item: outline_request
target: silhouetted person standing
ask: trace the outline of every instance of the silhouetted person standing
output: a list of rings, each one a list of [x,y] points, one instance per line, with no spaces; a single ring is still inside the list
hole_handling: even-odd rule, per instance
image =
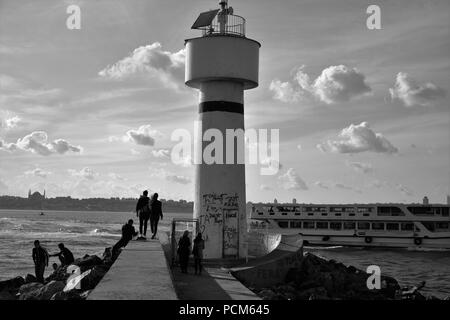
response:
[[[152,235],[152,239],[154,239],[157,233],[158,224],[160,219],[162,220],[163,219],[162,208],[162,204],[158,199],[158,193],[155,193],[152,198],[151,202],[150,203],[150,223]]]
[[[190,252],[191,242],[189,236],[189,232],[187,229],[183,234],[183,235],[180,239],[178,244],[178,248],[177,252],[179,256],[179,261],[182,273],[187,273],[187,269],[188,265]]]
[[[73,263],[74,261],[74,257],[72,253],[69,249],[65,247],[63,243],[59,243],[58,246],[60,250],[60,252],[55,254],[50,255],[50,257],[58,256],[59,259],[61,263],[61,265],[69,265]]]
[[[41,247],[39,240],[35,240],[34,243],[34,247],[32,251],[32,256],[35,266],[35,272],[36,278],[38,282],[44,283],[44,277],[45,267],[48,266],[49,258],[49,256],[45,248]]]
[[[140,235],[145,237],[146,235],[147,227],[148,225],[148,221],[150,217],[150,213],[149,202],[150,200],[148,196],[148,192],[149,191],[145,190],[142,195],[139,199],[136,206],[136,213],[139,218],[139,231]]]
[[[122,230],[122,236],[120,240],[114,245],[112,251],[112,255],[115,256],[119,248],[125,247],[132,238],[137,235],[137,233],[133,225],[134,221],[132,219],[128,220],[127,224],[123,225]]]
[[[203,249],[204,251],[205,246],[204,241],[202,237],[202,234],[199,232],[193,242],[194,243],[193,248],[194,264],[195,270],[195,274],[197,274],[201,275],[202,269]]]

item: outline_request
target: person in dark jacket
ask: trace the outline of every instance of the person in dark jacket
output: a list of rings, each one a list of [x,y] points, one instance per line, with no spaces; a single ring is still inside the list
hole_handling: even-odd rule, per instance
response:
[[[145,190],[142,195],[139,199],[136,206],[136,214],[139,219],[139,232],[141,236],[145,237],[147,231],[148,221],[150,217],[149,199],[147,190]]]
[[[74,261],[74,257],[72,253],[69,249],[65,247],[63,243],[59,243],[58,246],[60,250],[60,252],[55,254],[49,255],[51,257],[58,256],[59,259],[61,263],[61,265],[69,265],[73,263]]]
[[[187,269],[188,265],[190,252],[191,242],[189,236],[189,232],[190,231],[186,230],[183,235],[180,239],[178,244],[178,248],[177,252],[179,256],[179,261],[182,273],[187,273]]]
[[[150,203],[150,223],[152,235],[152,239],[155,239],[155,237],[157,233],[158,224],[160,219],[162,220],[163,219],[162,208],[162,204],[158,199],[158,193],[155,193],[152,198],[151,202]]]
[[[199,232],[193,242],[194,243],[193,248],[194,264],[195,270],[195,274],[197,274],[201,275],[202,269],[203,249],[204,251],[205,246],[204,241],[202,237],[202,234]]]
[[[46,249],[41,246],[39,240],[35,240],[34,243],[34,247],[32,251],[32,256],[35,267],[35,272],[36,278],[38,282],[44,283],[44,274],[46,266],[48,266],[49,258],[49,256]]]
[[[132,238],[137,235],[137,233],[133,225],[134,221],[130,219],[127,224],[123,225],[122,230],[122,236],[120,240],[114,245],[112,251],[112,255],[115,256],[120,248],[125,247]]]

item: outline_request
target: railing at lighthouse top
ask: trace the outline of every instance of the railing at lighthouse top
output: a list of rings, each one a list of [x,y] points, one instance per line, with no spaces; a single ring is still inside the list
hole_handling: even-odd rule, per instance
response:
[[[218,35],[231,35],[245,37],[245,20],[243,17],[236,15],[229,15],[220,16],[216,16],[210,25],[202,29],[203,32],[203,36]]]
[[[219,4],[221,7],[221,9],[216,9],[201,13],[197,19],[192,26],[191,29],[195,29],[202,30],[203,36],[226,35],[230,35],[234,36],[245,37],[245,26],[246,22],[244,18],[238,15],[233,14],[234,11],[232,7],[228,7],[228,2],[225,0],[220,0]]]

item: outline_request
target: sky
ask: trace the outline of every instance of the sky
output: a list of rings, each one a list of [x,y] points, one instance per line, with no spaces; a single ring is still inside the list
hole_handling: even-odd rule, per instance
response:
[[[294,198],[300,203],[334,203],[419,202],[426,194],[433,203],[443,203],[450,192],[450,115],[449,111],[450,69],[450,5],[449,1],[383,0],[368,1],[354,0],[229,0],[235,14],[245,17],[247,37],[261,42],[260,56],[259,87],[245,92],[245,124],[247,129],[279,129],[279,172],[274,175],[261,175],[259,165],[248,165],[246,171],[247,201],[290,201]],[[187,158],[183,164],[174,164],[169,157],[175,142],[171,140],[172,131],[182,128],[193,132],[198,113],[198,93],[184,85],[184,39],[199,36],[199,31],[189,29],[200,12],[219,7],[215,0],[126,0],[65,1],[55,0],[0,0],[0,194],[26,196],[29,190],[46,192],[47,196],[98,197],[136,197],[145,189],[159,193],[161,198],[193,200],[194,190],[194,167]],[[68,29],[66,8],[74,4],[81,8],[81,29]],[[368,5],[379,5],[381,30],[367,29]]]

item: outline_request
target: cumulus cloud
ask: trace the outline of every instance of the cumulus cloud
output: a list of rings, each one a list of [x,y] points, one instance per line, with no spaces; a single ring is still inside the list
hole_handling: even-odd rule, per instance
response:
[[[289,168],[285,174],[279,176],[278,178],[281,183],[282,187],[287,190],[308,190],[308,188],[306,184],[293,168]]]
[[[17,127],[18,123],[22,121],[22,120],[20,117],[16,116],[7,116],[1,117],[0,115],[0,128],[2,128],[6,130],[9,130],[14,128]]]
[[[90,180],[94,180],[98,175],[98,174],[88,167],[85,167],[78,171],[73,169],[69,169],[68,171],[71,175],[75,177],[79,177]]]
[[[36,168],[32,170],[25,171],[25,175],[30,175],[39,177],[44,178],[45,178],[52,173],[44,170],[40,168]]]
[[[348,101],[371,91],[370,86],[366,83],[364,75],[355,68],[350,68],[344,65],[331,66],[323,70],[319,76],[313,81],[311,81],[309,75],[303,71],[304,66],[297,69],[292,82],[282,82],[277,79],[272,81],[269,88],[274,94],[275,99],[285,102],[297,102],[306,97],[312,96],[325,103],[330,104]]]
[[[170,150],[166,149],[160,149],[158,150],[152,150],[152,153],[154,157],[159,158],[169,158],[170,156]]]
[[[81,153],[82,151],[82,147],[72,145],[67,141],[63,139],[59,139],[52,141],[53,142],[48,141],[48,136],[46,132],[42,131],[36,131],[29,134],[22,138],[19,138],[16,143],[7,143],[0,139],[0,150],[13,151],[18,149],[22,150],[27,151],[41,155],[46,156],[53,154],[64,154],[68,152]]]
[[[337,140],[330,140],[317,146],[321,150],[325,151],[329,150],[333,152],[342,153],[356,153],[369,151],[373,152],[390,154],[398,152],[398,149],[391,144],[381,133],[376,133],[370,129],[368,122],[363,122],[357,125],[352,124],[348,127],[343,129],[339,134]]]
[[[261,185],[260,186],[260,190],[263,191],[273,190],[270,186],[263,184]]]
[[[138,145],[148,146],[152,146],[155,144],[155,140],[156,138],[161,136],[161,134],[158,130],[152,129],[152,125],[141,125],[137,130],[135,129],[128,130],[126,134],[122,139],[124,141],[129,141],[133,142]]]
[[[435,101],[446,96],[446,91],[432,83],[419,84],[406,73],[399,72],[396,77],[396,81],[394,87],[389,89],[390,94],[392,99],[397,99],[401,101],[406,107],[419,106],[428,106],[432,105]]]
[[[109,65],[98,73],[100,77],[117,80],[121,80],[132,76],[141,75],[159,78],[165,84],[173,86],[177,86],[184,83],[185,49],[173,53],[168,51],[164,51],[160,43],[156,42],[155,43],[137,48],[126,57],[111,65]]]
[[[370,163],[356,162],[352,162],[348,161],[346,162],[347,166],[348,166],[358,172],[367,174],[373,172],[373,168],[371,164]]]

